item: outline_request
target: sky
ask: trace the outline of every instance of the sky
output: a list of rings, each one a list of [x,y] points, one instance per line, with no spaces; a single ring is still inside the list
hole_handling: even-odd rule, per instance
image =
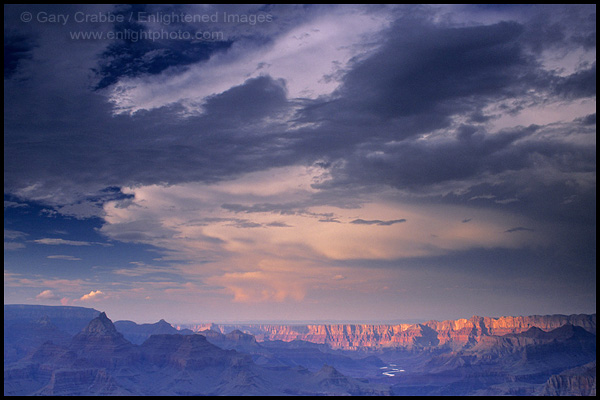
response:
[[[195,322],[277,321],[383,322],[515,315],[596,313],[596,5],[584,5],[66,5],[4,5],[4,303],[83,306],[105,311],[112,320]]]

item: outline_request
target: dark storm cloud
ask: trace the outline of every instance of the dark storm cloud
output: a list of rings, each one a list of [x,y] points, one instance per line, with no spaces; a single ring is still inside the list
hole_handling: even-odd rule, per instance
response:
[[[231,218],[211,217],[194,220],[188,221],[185,225],[192,226],[207,226],[213,223],[227,223],[227,226],[233,226],[239,228],[254,228],[266,226],[269,227],[292,227],[284,222],[276,221],[269,223],[263,224],[254,222],[246,219]]]
[[[584,172],[593,172],[595,163],[595,150],[586,146],[561,142],[535,140],[534,135],[540,131],[540,127],[533,125],[526,128],[510,129],[490,135],[473,127],[461,127],[449,135],[449,139],[437,141],[403,141],[393,145],[365,144],[346,159],[348,163],[332,173],[344,176],[344,181],[379,182],[399,188],[413,187],[417,188],[449,181],[464,180],[487,174],[494,174],[531,168],[542,158],[562,169]]]
[[[534,166],[540,154],[550,163],[570,162],[567,170],[586,172],[595,164],[595,151],[580,145],[541,141],[533,138],[540,126],[518,127],[490,135],[482,124],[494,118],[481,112],[486,105],[508,101],[513,112],[542,103],[556,95],[567,98],[595,96],[595,65],[565,77],[559,77],[539,68],[539,63],[530,52],[533,40],[531,31],[539,28],[513,22],[504,22],[487,26],[461,27],[437,27],[421,21],[403,21],[392,28],[393,33],[379,51],[367,59],[358,61],[344,78],[343,84],[333,99],[309,103],[300,113],[299,121],[319,121],[321,136],[305,134],[296,146],[306,152],[327,148],[330,161],[339,156],[345,162],[332,167],[333,182],[327,182],[325,186],[344,185],[378,182],[402,189],[407,188],[420,189],[446,182],[468,180],[480,176],[527,169]],[[433,140],[418,140],[422,133],[447,129],[446,136]],[[471,125],[450,128],[456,115],[469,115]],[[545,41],[547,47],[562,41],[566,34],[536,39]]]
[[[494,25],[463,28],[441,28],[415,21],[401,21],[393,27],[389,39],[376,54],[355,64],[346,76],[336,99],[324,104],[314,105],[305,110],[305,118],[361,123],[365,119],[370,122],[388,121],[396,117],[400,123],[396,128],[385,131],[386,136],[400,139],[449,125],[449,116],[460,112],[476,111],[481,104],[491,98],[514,95],[526,89],[522,81],[527,73],[532,71],[533,65],[524,52],[519,40],[524,30],[523,25],[507,22]],[[381,136],[384,132],[376,132]]]
[[[592,113],[594,114],[590,114],[585,117],[578,119],[582,124],[587,125],[595,125],[596,123],[596,113]]]
[[[344,77],[342,86],[330,100],[311,102],[300,112],[299,121],[319,121],[322,132],[332,131],[325,137],[305,137],[302,144],[308,148],[327,147],[333,151],[342,144],[369,143],[376,145],[382,140],[405,140],[438,129],[449,128],[455,115],[470,115],[471,123],[482,123],[494,118],[481,112],[486,105],[510,99],[514,111],[545,102],[554,95],[570,98],[595,96],[595,65],[565,77],[554,76],[551,72],[540,69],[539,62],[531,52],[534,40],[545,48],[565,42],[568,35],[564,26],[568,21],[557,24],[551,21],[545,26],[537,19],[530,25],[513,22],[503,22],[489,26],[449,27],[434,26],[419,19],[404,18],[399,20],[390,30],[388,38],[379,51],[366,59],[357,61]],[[547,30],[558,30],[556,35],[549,35]],[[540,29],[544,34],[534,35]],[[473,149],[464,148],[465,153]]]
[[[586,34],[582,27],[575,29],[577,13],[569,25],[565,16],[557,26],[538,18],[533,24],[509,22],[475,26],[433,25],[423,8],[402,17],[382,34],[382,45],[368,56],[351,61],[336,93],[313,100],[293,100],[286,97],[285,82],[263,75],[204,100],[204,114],[182,117],[186,110],[179,103],[130,115],[112,115],[112,107],[100,93],[91,93],[89,77],[77,75],[48,59],[43,70],[30,64],[31,83],[5,81],[5,92],[12,100],[5,105],[5,191],[33,198],[48,198],[62,204],[88,198],[106,187],[154,183],[173,184],[192,181],[213,182],[277,166],[320,163],[330,171],[332,180],[313,186],[329,193],[321,195],[324,204],[356,198],[357,192],[371,190],[372,185],[388,185],[396,188],[420,191],[447,182],[463,181],[473,188],[483,183],[469,181],[488,176],[487,192],[465,194],[464,200],[480,195],[493,194],[496,202],[518,197],[520,188],[510,188],[494,179],[495,175],[525,170],[538,164],[541,159],[565,172],[592,172],[596,152],[583,146],[535,139],[544,126],[517,127],[490,134],[484,124],[496,117],[483,111],[487,105],[505,101],[517,108],[546,101],[553,96],[568,98],[595,95],[595,65],[562,78],[542,69],[531,51],[534,40],[543,42],[543,48],[576,43],[569,38]],[[187,46],[180,43],[117,43],[106,43],[97,60],[89,64],[90,55],[74,45],[70,64],[88,67],[108,79],[103,85],[109,85],[120,77],[158,73],[164,67],[182,65],[209,57],[215,49]],[[223,208],[236,212],[276,212],[281,214],[302,212],[308,204],[282,205],[257,204],[249,206],[225,204]],[[421,140],[421,135],[438,132],[434,138]],[[456,127],[455,117],[465,118],[465,124]],[[295,118],[287,123],[285,117],[295,112]],[[545,36],[534,32],[558,32]]]
[[[259,223],[257,223],[250,221],[240,221],[230,225],[233,226],[234,226],[238,228],[254,228],[263,227],[263,225]]]
[[[238,123],[250,123],[268,116],[273,115],[285,108],[288,104],[286,99],[285,82],[277,81],[264,76],[247,80],[244,85],[234,87],[224,93],[210,97],[206,102],[203,108],[207,111],[208,117],[211,121],[220,121],[224,124],[229,124],[236,123],[236,128]]]
[[[271,227],[292,227],[292,226],[287,224],[283,222],[279,222],[275,221],[277,222],[273,222],[266,224],[266,226]]]
[[[282,215],[299,215],[307,217],[320,218],[319,222],[341,222],[334,218],[333,213],[317,213],[307,210],[312,206],[316,205],[318,206],[323,204],[322,199],[316,198],[307,199],[305,202],[297,202],[280,204],[266,203],[262,203],[250,205],[234,204],[225,203],[221,205],[221,208],[236,213],[272,213]],[[288,224],[277,222],[272,222],[266,226],[288,227]]]
[[[522,231],[527,231],[534,232],[534,229],[523,227],[519,227],[521,226],[513,228],[512,228],[505,231],[505,233],[510,233]]]
[[[123,5],[115,9],[113,15],[123,17],[123,22],[115,22],[114,31],[119,32],[134,32],[136,36],[124,36],[124,39],[111,43],[101,56],[100,66],[96,69],[99,81],[95,89],[102,89],[115,83],[122,77],[134,77],[146,74],[158,74],[170,67],[182,67],[209,59],[213,53],[228,49],[234,42],[224,39],[216,41],[156,40],[148,36],[149,28],[138,20],[141,15],[145,20],[149,17],[179,15],[185,12],[176,5],[169,8],[160,10],[151,5],[133,4],[135,5]],[[187,24],[177,20],[164,24],[159,28],[164,32],[182,32],[189,33],[191,38],[198,31],[202,31],[208,27],[200,24]]]
[[[302,205],[299,203],[281,204],[265,203],[255,204],[250,206],[239,204],[232,204],[227,203],[220,205],[223,209],[237,213],[277,213],[283,215],[294,215],[307,211],[302,209]]]
[[[6,79],[11,77],[17,70],[20,61],[26,59],[31,59],[33,50],[36,46],[35,40],[31,37],[8,30],[5,29],[4,34],[4,78]]]
[[[525,31],[523,41],[527,48],[538,54],[545,50],[569,47],[581,47],[587,51],[595,47],[596,25],[596,9],[594,4],[575,6],[562,4],[552,5],[520,5],[505,15],[522,20],[516,16],[526,17]]]
[[[596,63],[594,63],[590,68],[583,70],[577,72],[559,80],[556,84],[555,90],[557,94],[565,97],[571,99],[583,97],[590,97],[596,95]]]
[[[37,183],[41,192],[48,192],[53,186],[62,187],[65,195],[76,189],[62,186],[71,184],[82,190],[100,190],[107,186],[121,186],[127,184],[175,183],[195,180],[212,182],[244,172],[288,164],[298,157],[290,157],[277,138],[265,136],[269,131],[258,126],[242,125],[246,116],[255,122],[284,106],[283,88],[278,83],[267,77],[256,79],[208,100],[207,105],[208,112],[203,116],[184,118],[176,115],[183,109],[173,106],[146,112],[140,112],[133,116],[107,116],[109,109],[93,96],[76,105],[77,98],[59,97],[53,108],[61,105],[75,110],[87,106],[79,120],[57,115],[39,115],[34,103],[27,107],[15,104],[7,106],[5,145],[5,183],[12,188]],[[21,130],[23,119],[30,119],[31,129]],[[34,163],[40,168],[32,168]]]
[[[384,221],[380,220],[370,220],[356,219],[352,221],[350,221],[351,224],[370,225],[388,226],[394,224],[406,222],[406,219],[388,220]]]
[[[164,227],[155,221],[140,220],[138,221],[127,222],[119,224],[115,229],[115,225],[104,225],[102,228],[102,232],[108,235],[112,238],[119,241],[126,242],[151,243],[158,239],[167,239],[173,237],[178,232]]]
[[[173,68],[172,73],[182,73],[188,65],[205,61],[217,53],[222,53],[231,48],[236,41],[250,39],[265,44],[271,41],[270,35],[274,35],[297,24],[308,15],[315,13],[327,6],[293,6],[237,4],[195,6],[180,4],[163,5],[147,4],[117,5],[112,13],[117,16],[123,16],[125,21],[114,23],[115,32],[133,32],[138,36],[128,37],[110,44],[102,54],[98,67],[94,69],[98,79],[96,89],[106,88],[118,82],[120,78],[159,74],[169,68]],[[143,35],[151,32],[150,27],[156,29],[156,25],[145,23],[152,18],[158,18],[160,31],[193,37],[197,33],[216,33],[215,39],[191,41],[187,40],[156,39]],[[223,12],[233,15],[271,15],[278,23],[263,24],[258,30],[256,25],[227,23],[223,16]],[[209,22],[187,22],[179,16],[210,16]]]

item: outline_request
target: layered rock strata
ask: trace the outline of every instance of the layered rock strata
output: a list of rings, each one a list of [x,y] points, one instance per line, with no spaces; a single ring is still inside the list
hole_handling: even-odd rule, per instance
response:
[[[302,325],[236,325],[200,324],[195,326],[197,332],[208,328],[224,333],[237,330],[254,335],[259,342],[279,340],[286,341],[300,340],[328,345],[335,349],[355,350],[362,348],[375,349],[389,347],[400,347],[404,348],[448,346],[454,348],[470,347],[478,343],[485,337],[522,333],[534,327],[547,332],[567,324],[581,327],[594,334],[596,333],[596,315],[577,314],[577,315],[562,315],[503,317],[495,318],[474,316],[469,319],[438,321],[430,321],[419,324],[378,325],[366,324]]]

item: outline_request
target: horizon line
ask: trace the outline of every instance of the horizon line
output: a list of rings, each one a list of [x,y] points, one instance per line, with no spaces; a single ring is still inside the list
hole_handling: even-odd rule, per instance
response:
[[[432,318],[401,318],[382,320],[367,320],[363,319],[353,320],[306,319],[292,320],[238,320],[212,321],[172,322],[167,321],[164,317],[160,318],[154,322],[138,322],[131,319],[114,319],[114,322],[121,321],[131,321],[140,324],[152,324],[164,320],[173,326],[188,325],[212,324],[217,325],[353,325],[357,324],[368,325],[395,325],[406,324],[410,325],[435,321],[439,322],[448,321],[454,321],[462,319],[468,320],[474,317],[489,318],[496,319],[510,317],[554,316],[591,315],[596,315],[595,310],[593,313],[583,312],[574,313],[532,314],[508,315],[495,316],[481,315],[473,315],[469,317],[449,318],[440,319]],[[63,305],[54,305],[15,303],[6,304],[5,302],[4,306],[32,306],[53,307],[80,308],[94,310],[100,312],[106,312],[105,310],[101,310],[91,307]]]

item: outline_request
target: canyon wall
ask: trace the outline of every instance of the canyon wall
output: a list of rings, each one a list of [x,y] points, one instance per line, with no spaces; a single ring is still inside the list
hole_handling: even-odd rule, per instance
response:
[[[275,340],[289,341],[300,340],[329,345],[335,349],[353,350],[363,348],[377,349],[387,347],[400,347],[404,348],[448,346],[454,348],[460,348],[478,343],[482,337],[499,336],[511,333],[520,333],[534,327],[547,331],[569,324],[581,327],[594,334],[596,333],[596,315],[578,314],[574,315],[562,315],[503,317],[495,318],[474,316],[469,319],[438,321],[430,321],[419,324],[378,325],[370,324],[337,324],[327,325],[323,324],[309,325],[263,325],[259,324],[247,325],[201,324],[186,327],[198,332],[209,329],[227,333],[235,329],[254,335],[258,341]]]

